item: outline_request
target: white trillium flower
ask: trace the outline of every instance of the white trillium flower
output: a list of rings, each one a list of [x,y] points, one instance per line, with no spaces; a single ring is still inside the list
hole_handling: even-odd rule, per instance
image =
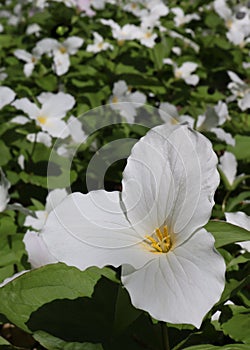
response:
[[[94,43],[87,46],[86,51],[89,52],[97,53],[103,51],[110,49],[113,50],[113,45],[112,45],[107,42],[105,42],[102,36],[96,32],[93,32],[94,39]]]
[[[111,19],[107,20],[106,19],[102,19],[100,20],[102,24],[110,26],[112,30],[112,34],[113,38],[117,40],[119,45],[121,45],[127,40],[133,40],[138,39],[138,37],[140,33],[140,28],[136,26],[131,24],[127,24],[122,27],[117,23]]]
[[[5,80],[8,76],[8,75],[5,71],[5,67],[1,67],[3,68],[0,68],[0,81],[1,81]]]
[[[190,129],[185,125],[177,125],[173,127],[164,125],[153,128],[133,148],[123,175],[123,192],[107,192],[103,190],[94,191],[87,194],[74,193],[68,197],[50,213],[41,235],[51,254],[60,261],[83,270],[91,266],[102,267],[106,265],[122,266],[121,280],[124,286],[128,291],[133,305],[150,313],[155,319],[173,323],[189,323],[199,327],[204,316],[219,299],[224,287],[225,264],[223,258],[214,250],[214,238],[203,227],[209,219],[214,202],[213,196],[219,182],[219,176],[216,169],[217,159],[209,141],[202,135]]]
[[[171,12],[174,13],[175,17],[174,18],[174,22],[177,27],[179,27],[192,21],[193,20],[200,20],[200,16],[199,15],[195,13],[193,14],[189,14],[185,15],[184,11],[179,7],[175,7],[171,9]]]
[[[40,58],[41,57],[34,52],[32,54],[26,51],[21,49],[18,49],[14,51],[14,54],[17,58],[22,60],[26,62],[26,63],[24,66],[24,73],[26,77],[29,77],[32,73],[34,69],[35,66]]]
[[[250,232],[250,216],[249,216],[243,212],[240,211],[238,212],[229,213],[231,212],[225,212],[226,221],[232,224],[243,228],[249,231]],[[241,246],[245,251],[250,252],[250,233],[249,234],[249,241],[237,242],[237,244]]]
[[[9,104],[14,100],[15,96],[15,92],[11,89],[8,87],[4,86],[0,86],[0,109]]]
[[[222,174],[222,179],[224,180],[226,187],[230,190],[234,189],[237,185],[237,184],[243,180],[247,177],[249,177],[242,174],[236,177],[237,171],[237,162],[236,158],[233,153],[225,151],[223,155],[220,158],[220,162],[218,166],[220,171]]]
[[[157,34],[155,33],[153,33],[153,29],[152,27],[144,26],[142,25],[139,29],[137,38],[140,42],[143,45],[150,48],[154,47],[155,43],[156,44],[155,40],[157,39]]]
[[[9,182],[5,176],[1,168],[0,169],[0,212],[2,212],[5,210],[10,198],[9,199],[8,189],[10,188],[10,184]]]
[[[175,78],[178,79],[182,79],[184,80],[186,84],[195,86],[196,85],[198,84],[199,80],[199,79],[198,75],[192,73],[197,69],[198,65],[197,63],[191,62],[188,61],[183,63],[182,65],[178,67],[176,63],[171,59],[168,58],[163,60],[163,63],[168,64],[173,66]]]
[[[224,131],[220,126],[226,122],[226,120],[230,120],[229,112],[228,111],[227,104],[221,101],[218,101],[216,105],[212,107],[208,107],[204,115],[199,115],[196,124],[196,129],[199,130],[205,130],[213,132],[219,140],[223,141],[230,145],[235,146],[235,140],[230,133]]]
[[[229,152],[226,151],[220,158],[220,163],[218,166],[221,171],[222,171],[230,185],[234,185],[233,184],[236,178],[237,168],[237,162],[236,158],[233,153]]]
[[[198,75],[194,74],[192,74],[197,68],[198,66],[199,65],[193,62],[185,62],[179,67],[178,67],[174,65],[174,74],[177,79],[183,79],[187,85],[197,85],[199,81],[199,79]]]
[[[127,85],[125,81],[121,80],[122,81],[115,82],[113,90],[113,94],[110,99],[111,107],[111,108],[115,110],[119,110],[120,114],[126,119],[128,123],[132,123],[134,122],[134,118],[136,115],[136,109],[142,106],[146,101],[146,96],[142,93],[137,91],[135,92],[131,92]]]
[[[34,23],[29,25],[28,25],[26,30],[26,34],[29,35],[35,34],[35,36],[39,37],[40,35],[40,31],[42,30],[41,26],[36,23]]]
[[[55,47],[53,51],[54,59],[54,70],[57,75],[60,76],[64,74],[68,71],[70,64],[70,55],[74,55],[82,45],[85,41],[83,39],[79,37],[74,36],[69,38],[68,38],[62,43],[58,43],[57,47]]]
[[[191,116],[187,115],[179,115],[177,108],[173,105],[167,102],[164,102],[160,104],[159,109],[159,113],[162,119],[165,123],[169,123],[173,125],[175,124],[182,123],[188,123],[188,124],[192,129],[194,126],[194,120]]]
[[[46,54],[50,56],[53,56],[53,60],[54,64],[53,68],[55,72],[59,76],[65,74],[68,70],[70,66],[70,55],[76,54],[79,48],[83,45],[84,41],[81,37],[73,36],[68,38],[62,42],[57,41],[56,39],[46,38],[43,39],[38,42],[35,47],[34,50],[37,54],[41,56],[41,55]]]
[[[246,44],[245,42],[250,33],[250,14],[248,9],[244,6],[242,6],[235,11],[235,13],[229,8],[225,0],[214,0],[214,9],[218,14],[225,22],[225,26],[227,27],[228,31],[226,35],[229,41],[233,43],[234,45],[238,45],[242,47]]]
[[[228,98],[228,102],[235,101],[233,100],[237,99],[238,105],[241,110],[244,111],[250,108],[250,86],[243,81],[237,74],[231,71],[229,71],[227,72],[231,80],[232,81],[228,84],[228,88],[231,92],[232,94],[233,95]]]
[[[22,98],[14,101],[12,105],[26,113],[30,119],[35,120],[36,124],[41,127],[42,130],[46,132],[53,137],[57,137],[64,138],[69,135],[69,131],[66,123],[62,120],[66,115],[67,112],[74,106],[75,102],[74,97],[68,94],[61,92],[56,94],[50,93],[41,93],[37,98],[41,105],[40,109],[35,103],[30,102],[27,98]]]

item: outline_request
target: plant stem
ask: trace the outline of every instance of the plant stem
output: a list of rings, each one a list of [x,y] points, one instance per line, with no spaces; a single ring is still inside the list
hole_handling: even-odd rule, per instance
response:
[[[161,326],[162,339],[163,347],[164,350],[170,350],[169,339],[168,332],[168,328],[166,323],[164,322],[160,322]]]

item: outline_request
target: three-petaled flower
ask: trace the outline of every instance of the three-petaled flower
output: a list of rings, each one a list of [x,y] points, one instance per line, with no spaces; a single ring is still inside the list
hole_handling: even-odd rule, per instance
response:
[[[224,287],[225,264],[223,258],[214,250],[214,238],[203,227],[209,219],[214,202],[213,196],[219,182],[219,176],[216,168],[217,158],[211,147],[211,143],[202,135],[184,125],[163,125],[151,129],[133,148],[123,175],[123,192],[107,192],[103,190],[93,191],[87,194],[75,193],[71,194],[49,214],[41,237],[55,259],[83,270],[90,266],[102,267],[106,265],[122,266],[121,279],[124,286],[128,291],[133,305],[148,312],[155,319],[173,323],[189,323],[199,327],[204,316],[219,299]]]

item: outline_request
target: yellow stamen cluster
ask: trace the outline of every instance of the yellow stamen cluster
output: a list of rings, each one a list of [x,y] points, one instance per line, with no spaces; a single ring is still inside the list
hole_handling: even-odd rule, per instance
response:
[[[65,54],[67,51],[67,49],[63,46],[62,45],[59,49],[59,51],[63,54]]]
[[[47,117],[43,116],[39,116],[37,119],[39,123],[44,125],[44,123],[45,125],[47,121]]]
[[[115,96],[113,97],[111,102],[114,103],[118,103],[118,97]]]
[[[153,249],[149,251],[156,253],[166,253],[170,250],[172,245],[171,238],[168,232],[167,226],[164,226],[162,230],[158,228],[155,230],[153,235],[151,236],[147,235],[145,236],[147,244],[149,244]]]

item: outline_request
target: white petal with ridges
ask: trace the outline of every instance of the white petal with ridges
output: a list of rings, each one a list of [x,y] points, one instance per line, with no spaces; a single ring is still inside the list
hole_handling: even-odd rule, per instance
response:
[[[139,268],[155,256],[141,244],[141,238],[132,228],[124,215],[120,205],[119,196],[119,192],[107,192],[100,190],[91,192],[86,195],[79,193],[74,193],[70,195],[52,211],[49,215],[42,233],[42,237],[51,254],[60,261],[83,270],[90,266],[97,266],[101,267],[108,265],[119,266],[129,261],[132,266]]]
[[[166,254],[155,254],[155,259],[151,261],[139,270],[135,270],[128,265],[122,267],[122,281],[125,287],[128,291],[133,305],[138,308],[149,312],[152,317],[162,321],[174,323],[187,323],[192,324],[199,328],[205,315],[219,299],[224,287],[225,264],[223,259],[214,249],[214,239],[211,234],[207,232],[203,229],[195,233],[187,242]]]
[[[153,129],[133,147],[132,151],[123,174],[123,186],[122,199],[126,208],[128,218],[137,231],[142,235],[151,234],[158,226],[167,225],[170,232],[174,233],[176,242],[180,244],[196,230],[206,224],[211,214],[211,209],[214,204],[213,195],[219,183],[219,176],[216,168],[217,158],[212,149],[210,141],[200,134],[190,129],[185,125],[177,126],[162,125]]]

